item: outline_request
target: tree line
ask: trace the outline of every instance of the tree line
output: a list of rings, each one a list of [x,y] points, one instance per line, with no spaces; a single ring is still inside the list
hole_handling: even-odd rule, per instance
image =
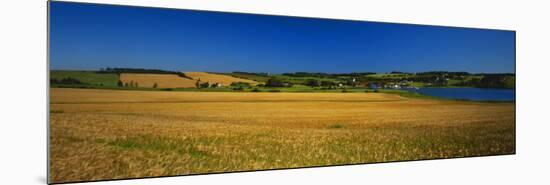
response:
[[[301,72],[295,72],[293,73],[282,73],[282,75],[294,77],[312,77],[323,78],[327,78],[346,77],[344,76],[353,77],[365,76],[368,75],[375,74],[377,73],[369,72],[362,72],[342,73],[321,73]]]
[[[102,68],[98,71],[95,73],[106,74],[113,74],[129,73],[149,74],[175,74],[183,78],[192,79],[191,77],[187,76],[183,73],[181,72],[164,70],[156,69],[135,68],[112,68],[108,67],[106,68]]]

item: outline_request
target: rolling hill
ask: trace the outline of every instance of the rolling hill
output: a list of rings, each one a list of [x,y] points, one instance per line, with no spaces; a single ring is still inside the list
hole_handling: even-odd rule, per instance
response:
[[[225,86],[229,86],[231,83],[236,82],[241,82],[250,83],[251,85],[255,85],[259,84],[259,82],[251,80],[238,78],[232,76],[217,74],[208,73],[204,72],[184,72],[185,75],[195,80],[199,80],[199,78],[201,82],[218,83],[219,83]]]
[[[194,88],[197,81],[181,77],[175,74],[148,74],[126,73],[120,73],[120,80],[124,83],[132,83],[130,82],[138,83],[138,87],[147,87],[152,88],[156,82],[158,88]]]

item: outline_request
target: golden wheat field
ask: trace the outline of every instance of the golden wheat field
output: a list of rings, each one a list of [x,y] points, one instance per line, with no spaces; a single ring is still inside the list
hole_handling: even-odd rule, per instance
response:
[[[162,176],[314,166],[365,163],[506,154],[515,154],[515,103],[485,103],[404,98],[394,95],[379,93],[256,93],[234,92],[181,92],[137,91],[52,88],[50,92],[50,177],[53,182],[65,182]]]
[[[121,73],[119,79],[124,83],[132,83],[130,82],[136,83],[137,81],[139,87],[145,87],[152,88],[156,82],[158,88],[184,88],[195,87],[195,80],[180,77],[175,74],[147,74],[125,73]]]
[[[218,83],[219,83],[225,86],[229,86],[231,83],[236,82],[242,82],[249,83],[254,85],[258,84],[258,82],[251,80],[238,78],[226,75],[215,74],[203,72],[185,72],[184,74],[189,77],[193,78],[195,80],[201,80],[201,82]]]

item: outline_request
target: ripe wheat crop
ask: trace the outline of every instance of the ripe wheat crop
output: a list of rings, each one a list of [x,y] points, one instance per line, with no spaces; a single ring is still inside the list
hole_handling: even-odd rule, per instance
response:
[[[55,182],[63,182],[175,175],[332,165],[475,156],[510,154],[515,153],[515,116],[514,103],[487,103],[404,98],[384,93],[228,93],[136,91],[51,88],[50,154],[51,179]]]

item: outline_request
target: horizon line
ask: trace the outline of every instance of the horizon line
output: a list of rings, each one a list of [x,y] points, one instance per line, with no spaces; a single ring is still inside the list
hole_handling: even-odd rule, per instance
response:
[[[178,72],[182,73],[189,72],[196,72],[219,73],[233,73],[237,72],[252,73],[261,73],[274,74],[297,73],[313,73],[336,74],[340,74],[363,73],[387,74],[395,72],[400,73],[417,74],[418,73],[437,72],[462,73],[477,74],[516,74],[514,70],[514,72],[476,72],[462,71],[440,70],[429,70],[425,71],[411,72],[395,70],[383,72],[365,71],[343,72],[319,72],[297,71],[281,72],[247,71],[243,70],[225,71],[217,71],[195,70],[190,70],[186,71],[180,70],[170,70],[154,68],[140,68],[118,67],[107,67],[113,69],[135,69],[156,70],[170,72]],[[50,68],[49,71],[88,71],[92,72],[97,71],[102,71],[102,68],[98,69],[56,69]]]

